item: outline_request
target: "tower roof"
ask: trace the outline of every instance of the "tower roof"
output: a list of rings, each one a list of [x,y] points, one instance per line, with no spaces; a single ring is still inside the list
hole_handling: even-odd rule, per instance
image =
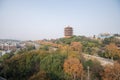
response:
[[[73,28],[68,25],[68,26],[64,28]]]

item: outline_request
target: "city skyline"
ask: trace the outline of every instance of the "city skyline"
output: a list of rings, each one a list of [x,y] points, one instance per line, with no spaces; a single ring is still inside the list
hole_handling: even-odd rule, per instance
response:
[[[73,27],[74,33],[74,35],[80,35],[91,36],[95,34],[96,35],[100,33],[108,32],[109,33],[116,33],[120,34],[120,1],[118,0],[74,0],[76,1],[68,0],[70,1],[60,0],[57,1],[53,0],[43,0],[45,1],[39,0],[13,0],[1,0],[0,3],[0,39],[9,39],[28,40],[32,40],[47,39],[64,37],[64,28],[69,25],[69,26]]]

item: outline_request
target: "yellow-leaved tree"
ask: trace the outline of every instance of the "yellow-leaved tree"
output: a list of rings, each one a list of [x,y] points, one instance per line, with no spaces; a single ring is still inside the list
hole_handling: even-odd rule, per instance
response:
[[[64,72],[71,76],[72,79],[75,80],[81,78],[83,73],[83,67],[79,60],[80,59],[69,57],[71,58],[66,59],[64,62],[63,69],[64,67]]]
[[[103,75],[102,78],[102,80],[120,80],[120,64],[116,62],[116,63],[113,64],[115,65],[108,65],[106,66],[102,75]]]
[[[79,53],[82,52],[82,44],[79,42],[72,42],[71,45],[72,50],[74,51],[78,51]]]
[[[113,60],[113,57],[118,55],[118,47],[114,44],[116,43],[110,43],[110,44],[105,46],[105,49],[107,53],[106,55],[107,57],[111,57]]]

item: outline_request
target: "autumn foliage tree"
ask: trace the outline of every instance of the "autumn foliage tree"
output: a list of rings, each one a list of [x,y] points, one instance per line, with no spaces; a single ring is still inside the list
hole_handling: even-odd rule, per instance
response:
[[[113,64],[115,65],[108,65],[106,66],[102,75],[103,75],[102,80],[120,80],[120,64],[116,62],[116,63]]]
[[[66,45],[62,46],[61,50],[66,52],[67,54],[71,51],[71,47],[69,45]]]
[[[113,58],[114,56],[118,55],[118,50],[117,46],[113,43],[109,43],[111,44],[105,46],[106,52],[107,53],[106,56],[109,57]]]
[[[71,44],[72,50],[77,51],[80,53],[81,51],[82,53],[82,44],[79,42],[72,42]]]
[[[69,58],[64,61],[64,65],[63,65],[65,73],[66,73],[71,76],[72,79],[74,80],[82,77],[83,69],[83,67],[79,60],[80,59],[74,58]]]

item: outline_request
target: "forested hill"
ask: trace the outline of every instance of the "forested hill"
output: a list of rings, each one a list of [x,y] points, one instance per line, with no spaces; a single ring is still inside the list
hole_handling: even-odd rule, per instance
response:
[[[27,47],[23,49],[22,49],[15,53],[13,52],[4,55],[0,57],[0,77],[6,78],[8,80],[87,80],[88,78],[91,80],[119,80],[120,75],[117,73],[120,73],[120,57],[119,40],[113,37],[107,38],[103,39],[105,40],[90,38],[83,36],[74,36],[70,38],[62,38],[55,40],[46,40],[38,41],[35,43],[40,44],[40,47],[36,49],[35,47],[32,47],[36,45],[27,45]],[[84,54],[91,55],[102,57],[106,59],[111,59],[114,61],[114,65],[106,64],[106,66],[102,66],[100,62],[96,59],[92,59],[86,58],[82,55]]]

